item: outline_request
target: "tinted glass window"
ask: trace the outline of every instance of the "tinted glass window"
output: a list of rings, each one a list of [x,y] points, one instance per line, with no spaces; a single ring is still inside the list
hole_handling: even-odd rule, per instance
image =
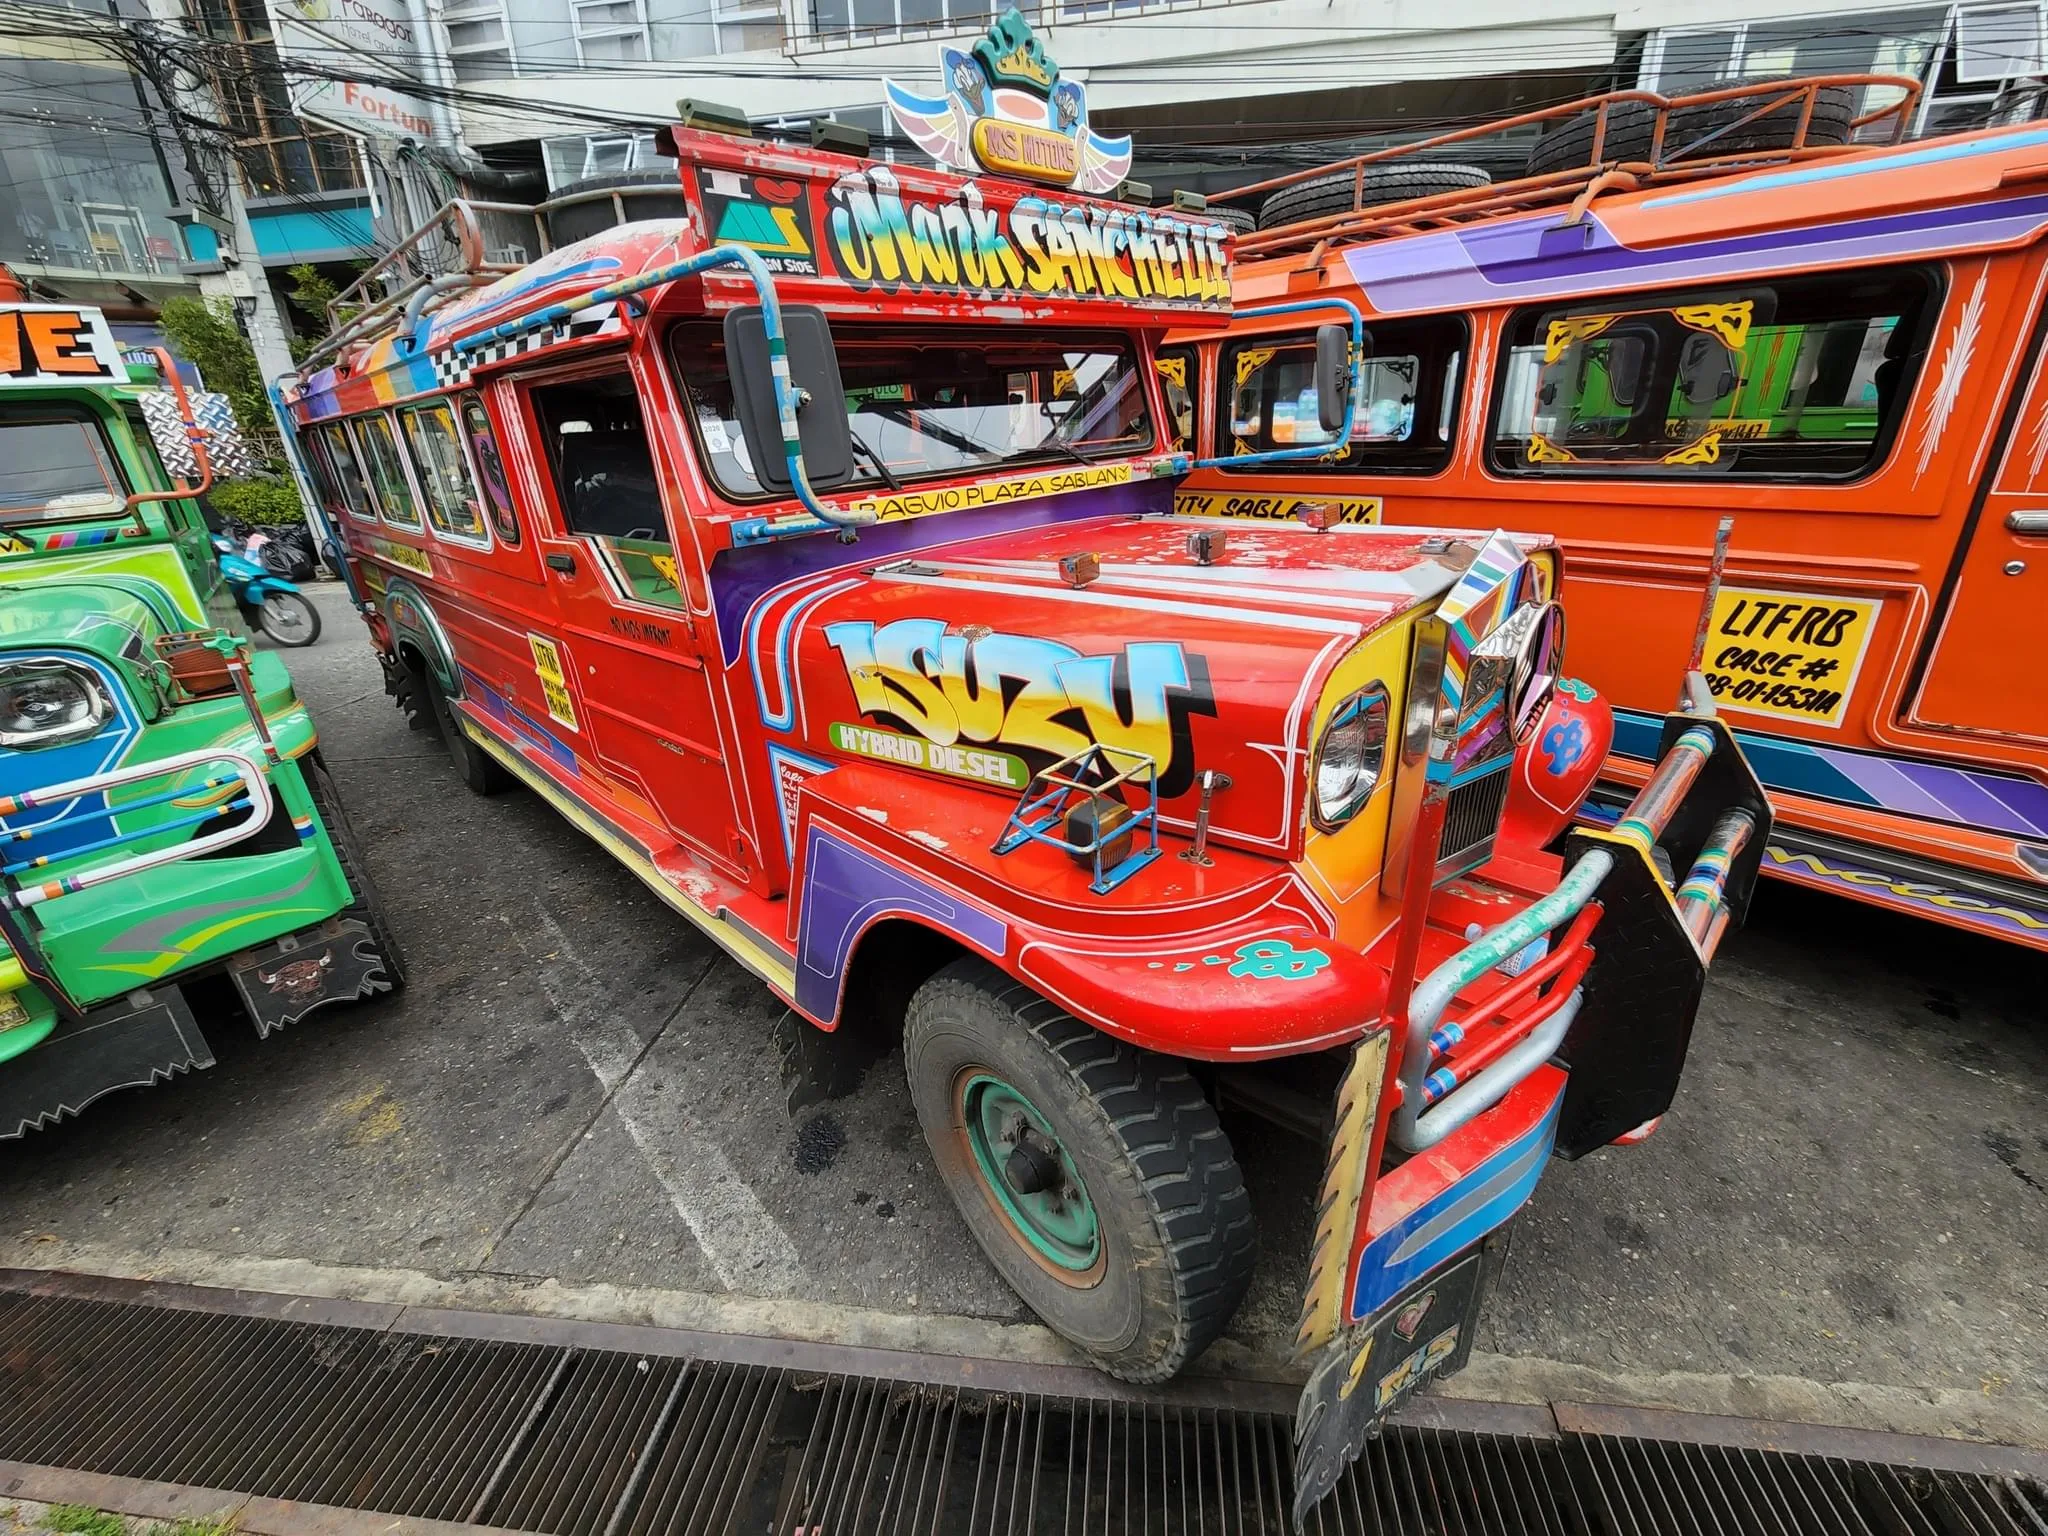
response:
[[[1126,338],[1045,340],[975,338],[970,346],[956,334],[864,334],[855,328],[835,328],[834,336],[856,448],[854,484],[871,487],[967,473],[1007,464],[1073,463],[1144,450],[1153,444],[1153,429],[1135,353]],[[678,325],[672,334],[673,354],[690,402],[702,455],[722,490],[740,499],[762,494],[739,429],[725,367],[722,334],[717,326]]]
[[[1328,443],[1331,456],[1292,462],[1287,471],[1434,470],[1449,462],[1466,332],[1462,322],[1440,317],[1422,322],[1374,323],[1349,442],[1341,444],[1321,427],[1314,378],[1315,348],[1313,334],[1245,341],[1225,349],[1222,358],[1224,420],[1221,424],[1222,454],[1244,454]]]
[[[454,538],[481,543],[488,541],[476,488],[472,482],[452,411],[445,403],[437,402],[401,411],[414,469],[426,501],[427,515],[437,532]]]
[[[651,603],[681,607],[678,573],[640,403],[632,379],[624,373],[536,387],[529,394],[545,442],[556,495],[567,531],[591,538],[604,551],[615,576],[629,595]]]
[[[339,500],[335,505],[364,520],[373,520],[376,512],[369,501],[362,470],[349,434],[339,423],[312,429],[311,439],[317,450],[324,453]]]
[[[420,528],[420,518],[402,462],[396,438],[389,420],[381,414],[356,418],[353,423],[376,498],[386,520],[395,525],[415,529]]]
[[[462,427],[483,493],[492,528],[504,545],[516,547],[520,541],[520,534],[502,461],[485,407],[479,397],[468,394],[461,402]]]
[[[1523,311],[1512,322],[1493,419],[1493,457],[1497,468],[1530,474],[1839,478],[1859,474],[1877,463],[1905,407],[1925,349],[1925,325],[1933,306],[1933,284],[1924,272],[1907,271],[1779,280],[1766,285],[1631,299],[1620,305]]]
[[[74,418],[0,421],[0,520],[26,521],[108,515],[121,511],[126,504],[119,474],[106,442],[95,424]]]

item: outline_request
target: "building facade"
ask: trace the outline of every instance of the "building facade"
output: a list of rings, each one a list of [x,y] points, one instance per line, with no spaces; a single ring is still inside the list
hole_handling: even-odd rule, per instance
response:
[[[1672,90],[1724,79],[1826,71],[1904,73],[1925,83],[1917,128],[1928,133],[2034,113],[2037,78],[2048,65],[2041,0],[1800,8],[1795,0],[1475,0],[1431,12],[1400,0],[1036,0],[1021,7],[1065,73],[1087,83],[1091,116],[1105,131],[1130,132],[1137,141],[1136,177],[1160,185],[1211,189],[1464,123],[1507,116],[1617,85]],[[650,129],[673,118],[678,98],[714,101],[765,123],[827,115],[883,132],[882,80],[924,83],[934,71],[936,41],[972,35],[990,25],[994,0],[443,0],[450,61],[463,90],[463,134],[488,156],[541,154],[552,190],[597,176],[645,169],[656,176]],[[1504,172],[1517,152],[1512,143],[1491,148]]]

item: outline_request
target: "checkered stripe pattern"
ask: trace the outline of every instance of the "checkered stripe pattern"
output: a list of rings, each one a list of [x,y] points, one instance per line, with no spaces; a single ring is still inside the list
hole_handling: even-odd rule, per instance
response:
[[[494,340],[477,349],[458,355],[452,348],[432,353],[430,359],[438,383],[446,389],[466,384],[475,369],[495,365],[564,341],[577,341],[620,333],[624,328],[624,319],[616,303],[603,303],[558,321],[546,329],[538,329],[505,339]]]

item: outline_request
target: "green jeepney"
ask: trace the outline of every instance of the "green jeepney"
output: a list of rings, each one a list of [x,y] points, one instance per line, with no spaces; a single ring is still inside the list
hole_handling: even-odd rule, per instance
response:
[[[220,577],[197,496],[211,483],[204,434],[168,358],[130,365],[96,309],[0,301],[0,1140],[51,1124],[117,1087],[144,1086],[215,1060],[185,986],[200,976],[226,976],[233,987],[207,990],[216,1012],[234,996],[261,1037],[318,1007],[397,988],[402,966],[319,753],[316,729],[278,656],[254,649]],[[152,441],[143,401],[167,388],[191,442],[198,484],[173,483]]]

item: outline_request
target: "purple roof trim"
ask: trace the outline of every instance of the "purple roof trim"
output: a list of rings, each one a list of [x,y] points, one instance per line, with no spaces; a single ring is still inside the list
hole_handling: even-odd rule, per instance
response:
[[[1376,311],[1391,314],[1459,308],[1510,300],[1558,299],[1652,284],[1719,280],[1746,274],[1903,259],[2027,238],[2048,227],[2048,195],[2040,194],[1639,250],[1623,245],[1595,214],[1583,225],[1564,227],[1553,213],[1500,223],[1357,246],[1344,254],[1347,265]]]

